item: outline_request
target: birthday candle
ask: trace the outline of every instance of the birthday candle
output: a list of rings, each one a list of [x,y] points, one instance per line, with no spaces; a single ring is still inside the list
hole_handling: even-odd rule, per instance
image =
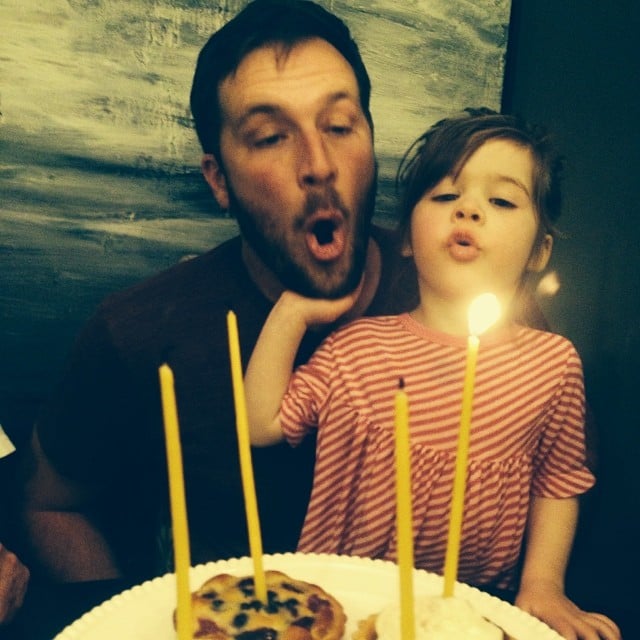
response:
[[[260,601],[267,603],[266,583],[262,559],[262,544],[251,456],[248,422],[245,397],[236,314],[230,310],[227,315],[228,336],[232,379],[239,453],[250,549],[253,563],[255,594]]]
[[[395,439],[397,526],[397,548],[400,582],[401,634],[402,640],[413,640],[415,633],[413,583],[413,568],[414,562],[412,508],[410,452],[409,431],[409,414],[408,397],[404,389],[404,384],[402,379],[395,398]]]
[[[467,352],[462,405],[457,450],[447,546],[445,559],[444,580],[444,597],[453,596],[454,585],[457,574],[462,524],[463,509],[466,484],[466,475],[470,433],[471,413],[474,390],[475,372],[479,341],[477,337],[472,335],[468,337]]]
[[[455,581],[457,576],[461,538],[469,445],[472,407],[474,391],[476,365],[479,345],[478,336],[496,322],[500,314],[500,308],[496,297],[492,294],[484,294],[474,300],[469,309],[469,334],[467,342],[466,363],[454,478],[444,572],[444,597],[453,596]]]
[[[189,537],[184,485],[183,467],[173,373],[168,364],[162,364],[159,370],[169,480],[170,503],[177,595],[176,627],[179,640],[192,640],[191,605],[191,598],[189,581],[190,555]]]

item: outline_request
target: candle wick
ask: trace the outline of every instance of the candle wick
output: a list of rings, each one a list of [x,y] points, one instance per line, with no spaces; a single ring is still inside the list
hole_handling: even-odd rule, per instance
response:
[[[405,382],[403,377],[400,377],[398,383],[398,387],[401,391],[402,390],[405,388]]]
[[[164,364],[169,365],[170,358],[171,354],[174,349],[174,345],[170,344],[165,344],[162,348],[159,355],[160,357],[161,365]]]

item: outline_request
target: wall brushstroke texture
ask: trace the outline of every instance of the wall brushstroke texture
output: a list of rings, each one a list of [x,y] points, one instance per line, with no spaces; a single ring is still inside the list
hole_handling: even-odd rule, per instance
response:
[[[102,296],[188,256],[212,247],[235,232],[235,224],[216,209],[199,173],[200,150],[191,127],[188,97],[196,55],[208,36],[246,3],[235,0],[220,2],[190,0],[0,0],[0,385],[0,416],[15,399],[37,398],[49,389],[76,332]],[[381,179],[377,219],[386,224],[393,216],[392,181],[399,157],[409,143],[431,122],[465,106],[500,106],[510,7],[510,0],[417,0],[402,2],[375,0],[364,2],[321,2],[350,24],[373,80],[372,106]]]

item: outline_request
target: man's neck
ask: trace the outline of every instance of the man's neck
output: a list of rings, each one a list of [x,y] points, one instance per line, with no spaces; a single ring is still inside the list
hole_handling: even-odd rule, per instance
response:
[[[362,290],[352,309],[346,314],[345,319],[350,320],[363,315],[371,303],[376,293],[380,281],[382,266],[380,249],[375,241],[370,237],[364,269]],[[264,263],[251,247],[242,239],[242,258],[250,277],[264,296],[272,302],[276,301],[285,289],[281,282],[275,275]]]

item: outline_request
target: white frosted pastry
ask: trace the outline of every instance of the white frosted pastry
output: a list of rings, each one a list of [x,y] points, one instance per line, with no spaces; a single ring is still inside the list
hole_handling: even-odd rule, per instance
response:
[[[503,640],[504,634],[502,630],[484,618],[466,601],[456,597],[420,596],[415,598],[415,617],[416,631],[415,640],[480,640]],[[400,617],[400,605],[396,604],[386,608],[377,615],[362,624],[354,636],[368,640],[401,640]]]

